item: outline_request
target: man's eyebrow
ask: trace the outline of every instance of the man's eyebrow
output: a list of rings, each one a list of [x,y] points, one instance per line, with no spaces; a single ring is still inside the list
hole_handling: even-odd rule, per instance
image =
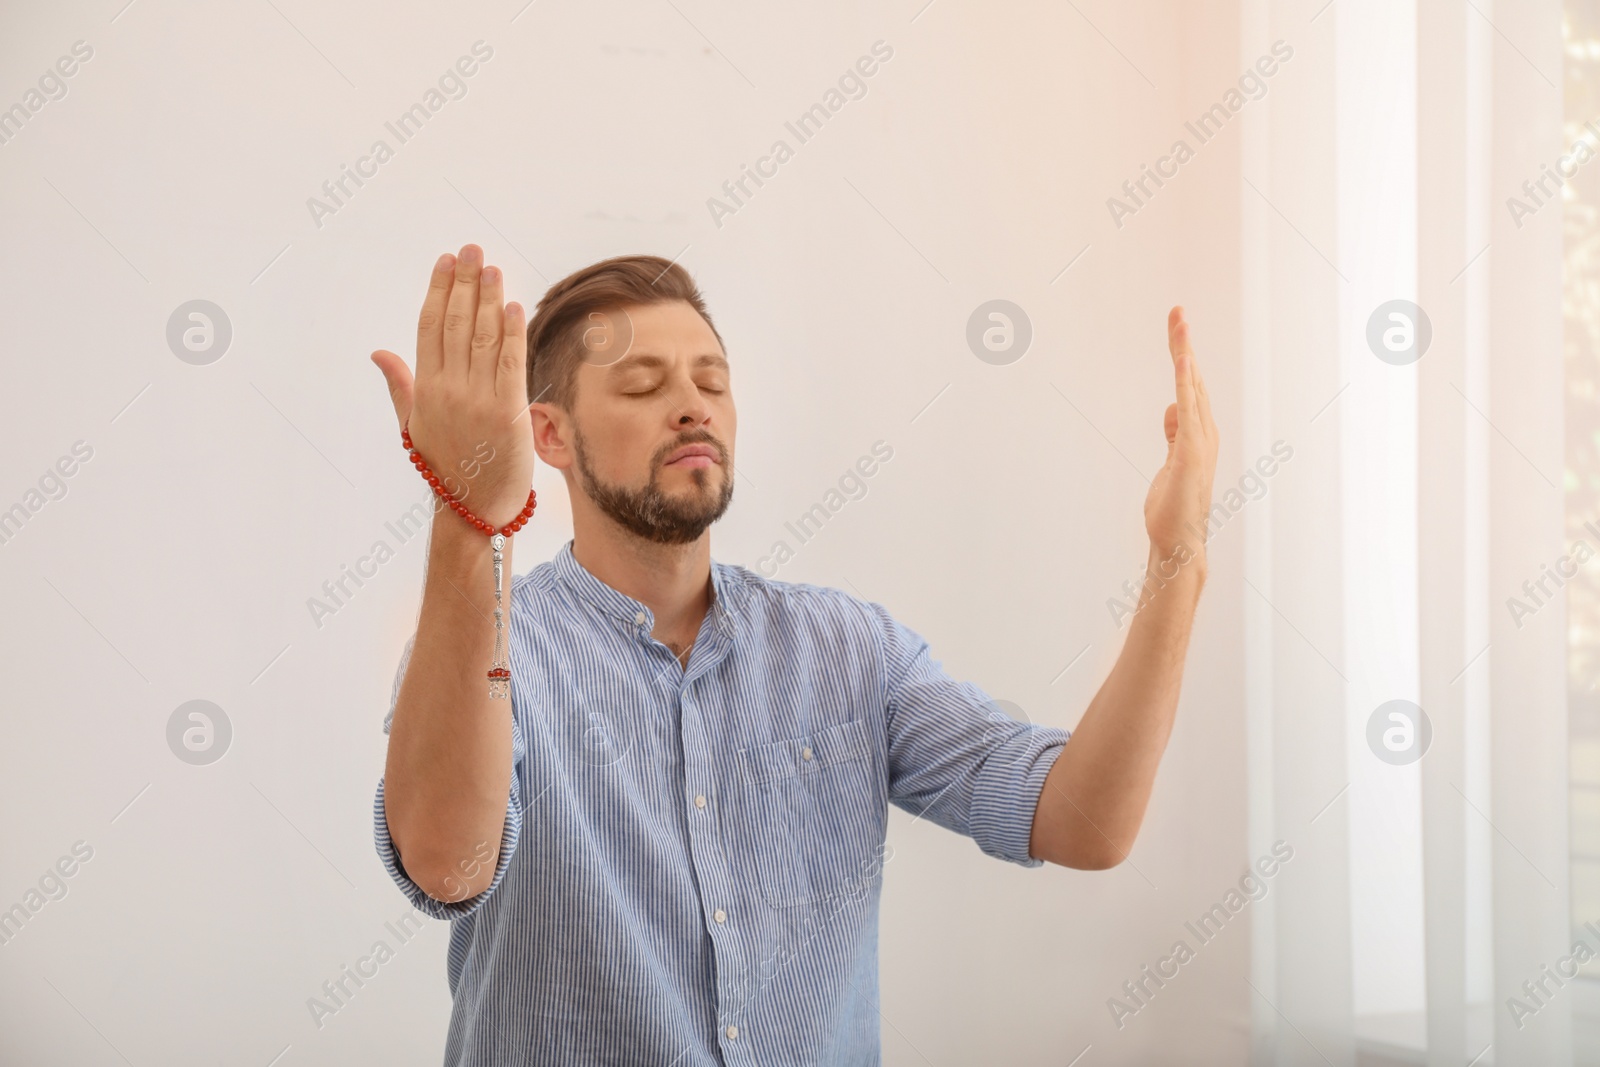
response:
[[[629,354],[607,368],[613,373],[621,373],[632,369],[655,368],[667,365],[670,361],[664,357],[650,353]],[[725,356],[717,353],[702,353],[693,359],[694,366],[712,365],[719,366],[727,371],[732,369]]]

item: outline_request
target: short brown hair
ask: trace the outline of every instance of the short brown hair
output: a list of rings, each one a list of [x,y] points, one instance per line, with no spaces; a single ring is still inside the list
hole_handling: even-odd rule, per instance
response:
[[[529,402],[542,401],[570,411],[574,402],[578,369],[583,361],[582,335],[590,313],[632,305],[647,305],[678,301],[686,302],[709,324],[720,346],[725,347],[691,275],[674,261],[646,253],[611,257],[574,272],[548,288],[527,326],[527,381]]]

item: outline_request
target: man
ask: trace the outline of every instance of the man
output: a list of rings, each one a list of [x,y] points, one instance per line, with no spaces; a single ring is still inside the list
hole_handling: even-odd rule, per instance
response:
[[[949,679],[922,639],[881,607],[832,588],[773,580],[711,558],[708,530],[733,497],[736,420],[728,356],[695,285],[683,268],[655,256],[621,256],[583,269],[550,288],[526,328],[521,306],[503,303],[502,276],[472,243],[436,263],[419,320],[415,378],[394,352],[374,352],[413,448],[479,520],[503,529],[526,505],[535,457],[562,472],[571,496],[574,537],[509,588],[510,700],[492,698],[485,677],[496,651],[491,539],[448,507],[435,511],[420,620],[398,670],[388,718],[388,756],[374,807],[377,851],[407,897],[427,915],[453,920],[447,971],[453,1000],[447,1064],[847,1065],[878,1063],[877,926],[888,803],[973,839],[985,854],[1029,867],[1110,868],[1132,847],[1172,723],[1193,613],[1205,576],[1204,545],[1194,539],[1209,509],[1218,438],[1179,307],[1168,318],[1177,400],[1165,413],[1168,455],[1144,505],[1152,571],[1117,663],[1073,733],[1010,719],[975,685]],[[502,550],[508,576],[514,537]]]

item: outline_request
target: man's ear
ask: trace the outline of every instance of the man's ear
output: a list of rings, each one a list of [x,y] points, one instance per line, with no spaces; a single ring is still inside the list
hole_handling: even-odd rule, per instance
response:
[[[538,459],[549,466],[559,469],[565,469],[573,464],[574,457],[570,444],[570,419],[565,411],[550,403],[538,402],[530,405],[527,416],[531,420],[534,445]]]

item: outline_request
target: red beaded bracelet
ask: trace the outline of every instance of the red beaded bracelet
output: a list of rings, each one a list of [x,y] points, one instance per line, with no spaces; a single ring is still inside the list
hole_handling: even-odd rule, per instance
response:
[[[444,485],[442,481],[431,469],[415,448],[410,437],[407,422],[402,431],[402,441],[414,466],[443,501],[471,524],[488,535],[499,533],[509,536],[520,530],[536,508],[536,492],[531,489],[526,505],[514,520],[497,530],[493,525],[479,518],[463,505]]]
[[[495,649],[491,668],[487,673],[491,698],[508,698],[511,673],[505,659],[504,629],[502,603],[503,575],[503,550],[507,538],[521,529],[532,515],[536,506],[536,492],[531,489],[526,505],[513,521],[499,528],[477,517],[448,490],[415,448],[409,436],[408,420],[402,430],[402,441],[413,464],[441,500],[479,530],[490,536],[493,553],[493,565],[495,588]]]

